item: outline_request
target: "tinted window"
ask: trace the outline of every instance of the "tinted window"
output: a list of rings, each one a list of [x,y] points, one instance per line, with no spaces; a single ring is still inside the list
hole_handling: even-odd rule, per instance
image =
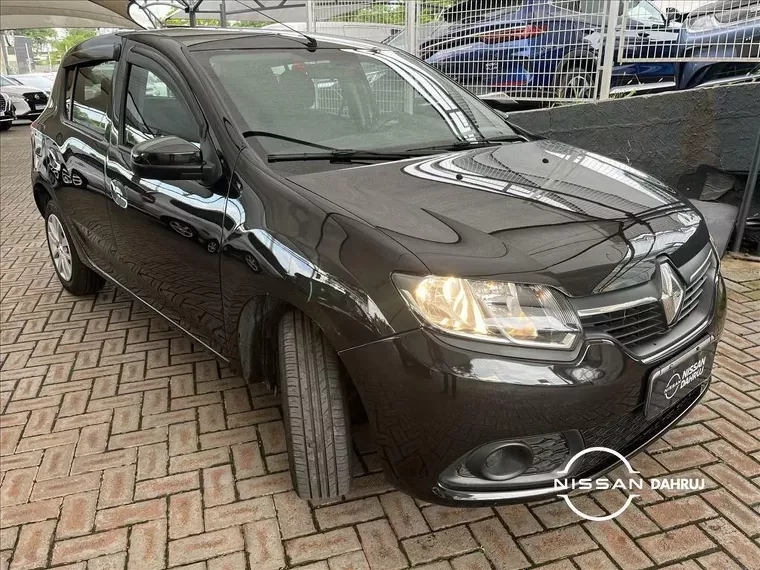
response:
[[[176,95],[177,91],[170,79],[133,64],[130,68],[127,92],[125,124],[123,143],[129,147],[157,136],[177,136],[191,142],[199,143],[200,139],[196,121],[184,101]]]
[[[112,79],[115,67],[115,62],[109,61],[95,65],[81,66],[76,67],[76,76],[74,85],[72,121],[84,125],[100,133],[104,133],[108,122],[107,113],[110,102],[112,87]]]
[[[71,115],[71,102],[73,94],[73,90],[74,80],[76,73],[76,69],[67,69],[65,77],[65,116],[70,119]]]
[[[201,54],[215,83],[237,112],[241,130],[266,131],[280,136],[259,137],[258,141],[267,153],[298,149],[300,145],[281,137],[293,138],[328,147],[368,150],[407,148],[514,135],[508,125],[486,105],[448,79],[406,55],[392,50],[373,51],[325,49],[313,52],[294,50],[241,50]]]

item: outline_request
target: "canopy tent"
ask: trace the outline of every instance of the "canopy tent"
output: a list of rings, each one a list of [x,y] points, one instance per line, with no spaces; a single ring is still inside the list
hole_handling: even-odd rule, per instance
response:
[[[135,22],[130,15],[130,0],[0,0],[0,29],[18,29],[56,27],[64,28],[69,27],[77,27],[138,28],[142,27]]]
[[[342,15],[373,4],[373,0],[323,0],[309,7],[306,0],[134,0],[135,6],[144,7],[147,12],[157,16],[161,10],[163,16],[169,15],[174,19],[186,19],[191,22],[196,18],[205,18],[218,19],[222,22],[229,20],[267,22],[277,21],[294,22],[305,22],[309,19],[308,10],[314,9],[313,17],[317,20]],[[176,11],[165,11],[168,5],[176,7]],[[158,17],[159,22],[164,18]]]

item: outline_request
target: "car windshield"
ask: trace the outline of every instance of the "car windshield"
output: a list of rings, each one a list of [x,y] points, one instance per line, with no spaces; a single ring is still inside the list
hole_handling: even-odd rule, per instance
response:
[[[14,86],[21,84],[17,81],[5,76],[0,76],[0,87],[13,86]]]
[[[380,151],[404,150],[429,146],[473,143],[490,139],[515,137],[515,133],[502,118],[485,104],[439,73],[404,54],[392,49],[319,48],[314,51],[299,49],[213,51],[200,53],[201,60],[229,105],[236,111],[240,129],[251,133],[267,153],[313,151],[314,147]]]

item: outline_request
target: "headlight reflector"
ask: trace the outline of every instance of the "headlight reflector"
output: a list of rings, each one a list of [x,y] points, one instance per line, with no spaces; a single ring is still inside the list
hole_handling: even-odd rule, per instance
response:
[[[433,276],[421,277],[394,273],[393,280],[407,304],[424,323],[451,334],[506,344],[540,348],[571,349],[581,332],[581,325],[575,312],[563,295],[547,286]]]

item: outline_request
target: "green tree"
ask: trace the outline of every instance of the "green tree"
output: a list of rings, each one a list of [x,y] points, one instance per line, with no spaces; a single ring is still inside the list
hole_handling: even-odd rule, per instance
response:
[[[68,50],[89,38],[95,37],[97,34],[96,30],[85,28],[68,28],[64,36],[53,43],[54,52],[53,59],[55,63],[60,62],[63,56]]]
[[[32,29],[14,30],[14,35],[19,35],[28,37],[32,42],[35,50],[40,51],[44,49],[49,45],[53,43],[57,36],[55,30],[51,28],[41,28],[39,29]]]

